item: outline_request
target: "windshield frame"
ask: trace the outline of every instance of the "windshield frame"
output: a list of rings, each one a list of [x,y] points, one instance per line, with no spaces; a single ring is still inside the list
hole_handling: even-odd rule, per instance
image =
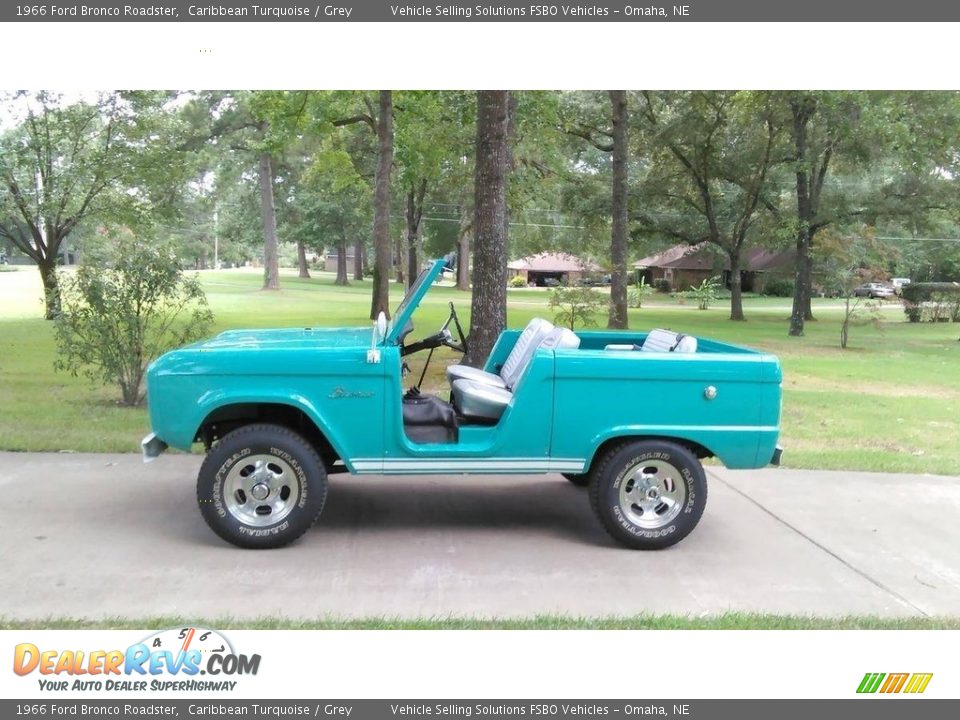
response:
[[[385,336],[385,342],[390,343],[396,342],[405,327],[410,320],[431,285],[442,272],[446,264],[445,259],[441,258],[434,261],[423,269],[417,277],[416,281],[412,284],[396,309],[388,326]]]

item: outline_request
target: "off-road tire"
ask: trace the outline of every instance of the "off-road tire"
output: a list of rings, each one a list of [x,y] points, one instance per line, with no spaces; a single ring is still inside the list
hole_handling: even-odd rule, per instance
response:
[[[588,473],[581,474],[567,473],[562,473],[562,476],[575,486],[580,487],[588,487],[590,476]]]
[[[590,474],[589,494],[591,506],[607,533],[616,541],[632,549],[655,550],[670,547],[684,538],[695,528],[703,513],[707,498],[707,486],[705,472],[697,457],[688,449],[672,442],[656,440],[627,441],[610,448],[597,461],[595,468]],[[624,513],[621,503],[621,485],[629,481],[628,471],[640,465],[645,460],[670,464],[677,470],[686,492],[678,514],[662,527],[651,528],[637,525]]]
[[[220,439],[209,451],[199,471],[197,485],[197,499],[202,516],[212,530],[223,539],[241,548],[264,549],[283,547],[301,537],[314,523],[323,509],[327,493],[327,473],[314,448],[298,434],[284,427],[271,424],[252,424],[237,429]],[[275,456],[293,471],[292,482],[296,483],[299,496],[288,513],[273,525],[253,525],[245,523],[229,511],[225,494],[226,480],[231,470],[252,455]]]

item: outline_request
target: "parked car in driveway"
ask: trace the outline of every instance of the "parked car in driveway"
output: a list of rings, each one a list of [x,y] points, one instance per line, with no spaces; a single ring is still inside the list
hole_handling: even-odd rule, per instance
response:
[[[886,299],[894,297],[895,293],[893,287],[880,283],[872,282],[863,284],[854,289],[854,296],[859,297],[865,297],[873,299]]]
[[[896,294],[899,295],[902,293],[903,288],[911,283],[911,278],[891,278],[891,283]]]

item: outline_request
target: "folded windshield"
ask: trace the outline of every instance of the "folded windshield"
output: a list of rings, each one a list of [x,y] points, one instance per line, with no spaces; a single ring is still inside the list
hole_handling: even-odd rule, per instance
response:
[[[404,315],[407,308],[412,300],[417,297],[422,286],[427,282],[432,270],[432,266],[426,266],[419,274],[416,280],[409,288],[393,315],[391,321],[387,335],[390,335],[394,326],[393,324],[397,317]]]

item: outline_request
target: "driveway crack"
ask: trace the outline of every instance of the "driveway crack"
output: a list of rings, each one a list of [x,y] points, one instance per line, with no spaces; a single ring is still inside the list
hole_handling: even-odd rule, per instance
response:
[[[758,501],[710,470],[705,468],[712,479],[719,482],[755,506],[770,517],[837,561],[850,570],[877,588],[886,593],[901,603],[911,608],[924,617],[931,617],[928,613],[905,597],[859,568],[826,546],[781,517]]]

